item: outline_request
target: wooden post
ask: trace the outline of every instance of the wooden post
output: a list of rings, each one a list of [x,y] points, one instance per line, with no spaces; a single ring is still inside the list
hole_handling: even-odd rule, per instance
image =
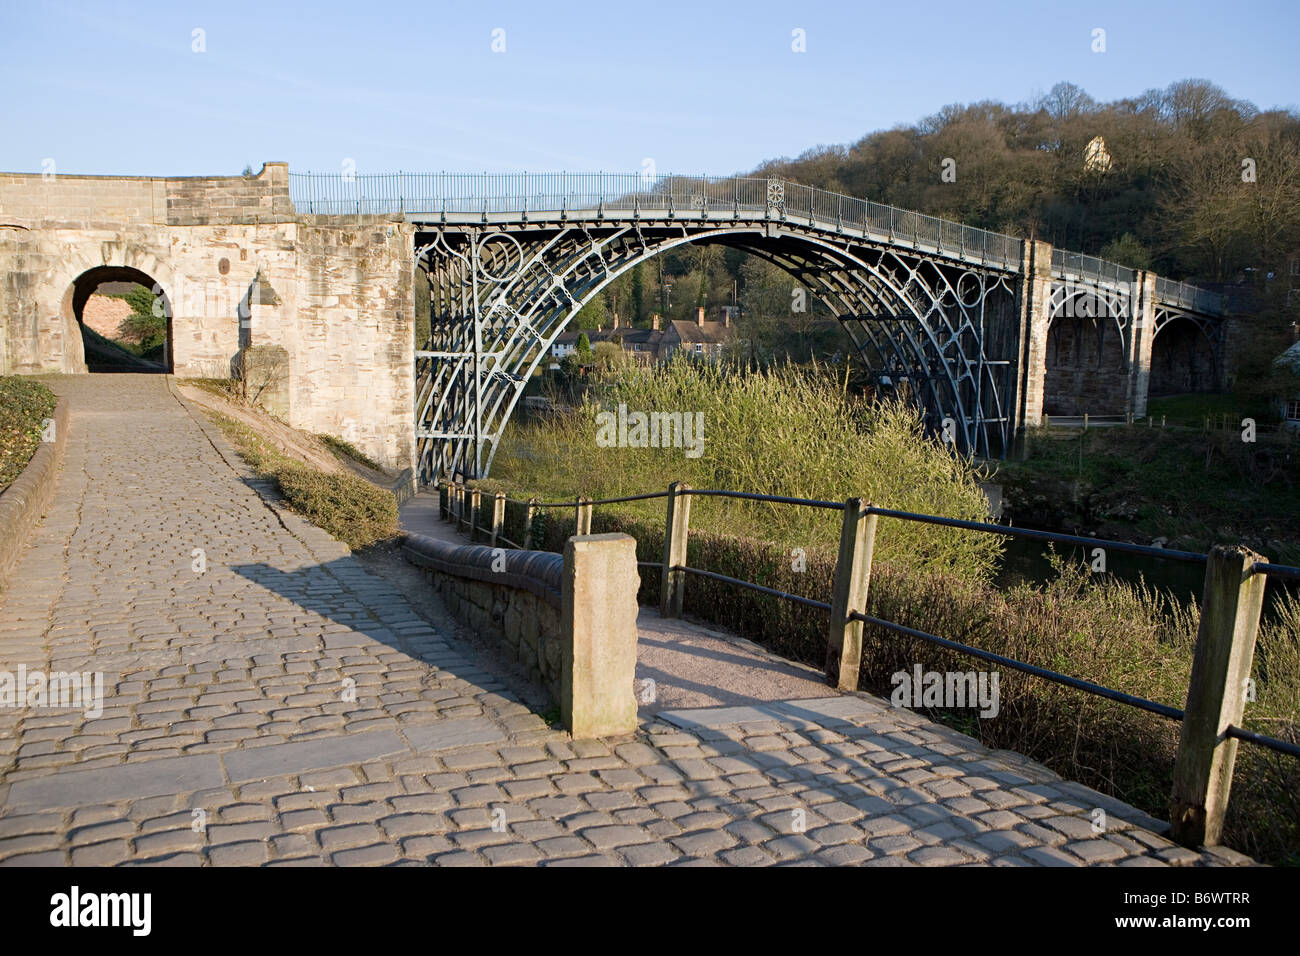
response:
[[[860,498],[850,498],[845,503],[829,620],[826,666],[827,683],[843,691],[857,691],[862,648],[863,622],[850,618],[853,613],[866,613],[877,517]]]
[[[465,504],[465,489],[462,483],[457,483],[455,487],[455,514],[457,531],[463,530],[464,526]]]
[[[525,519],[525,528],[523,545],[525,549],[532,549],[534,544],[533,537],[533,527],[537,510],[536,501],[536,497],[529,497]]]
[[[1086,432],[1089,426],[1089,418],[1088,413],[1085,412],[1083,416],[1083,428]]]
[[[689,527],[690,496],[686,492],[690,489],[683,482],[673,482],[669,487],[660,600],[660,617],[680,617],[682,612],[685,572],[679,569],[686,564]]]
[[[575,535],[590,535],[593,509],[590,499],[584,496],[578,496],[576,509]]]
[[[1254,562],[1267,560],[1243,547],[1216,546],[1208,556],[1199,628],[1176,761],[1171,806],[1172,838],[1189,847],[1218,845],[1228,801],[1238,740],[1225,736],[1229,725],[1241,725],[1267,576],[1253,571]]]
[[[470,492],[469,531],[469,538],[472,543],[477,538],[481,512],[481,492],[479,488],[475,487]]]
[[[491,546],[496,547],[499,539],[503,534],[506,498],[504,492],[496,492],[493,497],[493,508],[491,538],[490,540]]]

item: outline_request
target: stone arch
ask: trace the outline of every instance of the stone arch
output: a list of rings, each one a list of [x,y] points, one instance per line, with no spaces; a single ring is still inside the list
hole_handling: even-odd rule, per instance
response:
[[[74,275],[66,286],[61,305],[61,313],[65,329],[83,329],[83,311],[89,299],[102,284],[112,282],[127,282],[141,285],[159,297],[166,325],[162,357],[156,362],[142,360],[138,371],[172,372],[174,368],[174,339],[172,298],[160,280],[152,274],[132,265],[120,264],[91,265]],[[86,353],[83,330],[82,361],[88,370],[97,363]],[[156,267],[157,261],[149,257]]]
[[[1043,412],[1048,415],[1073,416],[1086,414],[1097,416],[1124,415],[1127,408],[1129,361],[1128,315],[1124,301],[1101,290],[1063,286],[1054,291],[1046,344]]]
[[[1219,367],[1216,344],[1208,335],[1204,324],[1188,316],[1174,315],[1157,324],[1152,342],[1151,363],[1148,393],[1153,396],[1214,391],[1220,387]]]

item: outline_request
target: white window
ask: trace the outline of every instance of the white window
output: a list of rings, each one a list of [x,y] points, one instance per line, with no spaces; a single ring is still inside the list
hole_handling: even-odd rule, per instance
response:
[[[700,343],[696,343],[695,347],[695,351],[698,355],[703,352],[703,345]]]
[[[1300,400],[1292,400],[1287,405],[1287,414],[1286,416],[1288,421],[1300,421]]]
[[[1289,267],[1290,275],[1295,276],[1300,276],[1300,258],[1292,258],[1289,263]]]

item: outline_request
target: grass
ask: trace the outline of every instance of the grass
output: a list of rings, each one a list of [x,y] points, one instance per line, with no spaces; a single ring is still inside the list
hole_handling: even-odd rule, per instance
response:
[[[260,475],[274,480],[291,508],[353,549],[358,550],[399,534],[397,503],[393,493],[352,475],[327,473],[285,455],[264,439],[252,428],[219,413],[208,411],[208,415],[220,428],[249,466]]]
[[[1200,428],[1207,416],[1216,422],[1225,417],[1228,422],[1240,422],[1242,418],[1251,417],[1259,423],[1272,423],[1277,417],[1276,411],[1257,401],[1247,401],[1232,393],[1192,393],[1148,399],[1147,417],[1159,424],[1163,415],[1167,425],[1179,425]]]
[[[996,478],[1004,487],[1004,508],[1017,525],[1146,542],[1164,536],[1170,547],[1203,551],[1218,543],[1243,543],[1279,562],[1296,563],[1300,558],[1300,444],[1288,436],[1261,431],[1253,443],[1244,442],[1239,428],[1205,431],[1199,426],[1191,429],[1136,426],[1079,430],[1040,430],[1031,435],[1027,460],[1000,462]]]
[[[633,366],[611,371],[597,391],[599,403],[590,401],[569,414],[510,426],[486,489],[511,488],[546,499],[616,497],[663,489],[675,479],[693,486],[837,501],[857,496],[885,507],[983,521],[988,504],[977,483],[981,476],[976,468],[924,438],[921,419],[912,407],[902,403],[868,404],[855,397],[832,369],[784,366],[761,373],[680,358],[650,372]],[[717,498],[692,499],[691,525],[700,531],[765,538],[793,549],[835,545],[840,535],[840,517],[837,511]],[[990,576],[1001,545],[987,535],[896,522],[880,531],[876,555],[897,565],[933,568],[978,578]],[[622,404],[630,412],[678,412],[699,418],[704,428],[697,458],[688,447],[603,447],[599,415]],[[649,518],[662,513],[662,501],[650,501],[624,510]]]
[[[382,473],[384,470],[380,464],[345,439],[337,436],[321,433],[316,436],[335,452],[374,470]]]
[[[42,442],[42,422],[52,416],[57,405],[57,398],[45,384],[23,376],[0,376],[0,493],[18,478]]]

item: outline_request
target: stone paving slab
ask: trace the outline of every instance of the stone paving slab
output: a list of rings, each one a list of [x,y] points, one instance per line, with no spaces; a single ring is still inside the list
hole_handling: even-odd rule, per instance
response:
[[[574,740],[545,726],[481,661],[424,620],[388,582],[367,572],[341,544],[282,508],[229,451],[218,432],[172,395],[163,379],[142,376],[80,376],[54,379],[54,389],[72,401],[69,444],[55,503],[17,566],[18,585],[0,594],[0,671],[25,665],[54,671],[76,661],[105,673],[103,713],[74,708],[0,708],[0,865],[431,865],[462,866],[858,865],[869,866],[1093,865],[1145,866],[1244,865],[1251,861],[1229,850],[1193,851],[1169,843],[1161,824],[1034,764],[864,695],[827,697],[651,715],[639,733],[608,741]],[[1107,810],[1106,827],[1093,827],[1092,809]],[[194,571],[195,549],[203,549],[207,568]]]
[[[220,759],[214,756],[197,754],[87,770],[75,770],[17,781],[10,786],[4,805],[5,815],[13,812],[76,807],[90,795],[97,801],[111,802],[119,800],[144,798],[222,786],[225,782]]]

